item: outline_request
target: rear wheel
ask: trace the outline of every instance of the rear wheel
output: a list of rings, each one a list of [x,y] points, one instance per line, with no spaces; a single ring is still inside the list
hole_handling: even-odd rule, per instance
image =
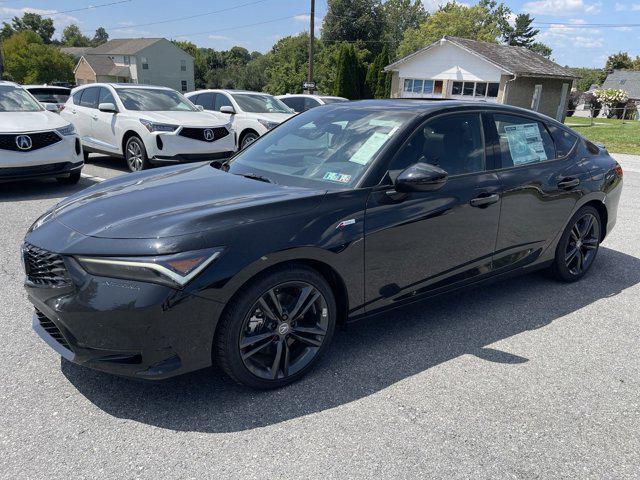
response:
[[[221,321],[214,345],[216,360],[225,372],[239,383],[253,388],[266,389],[281,387],[298,379],[308,372],[317,362],[330,342],[335,327],[336,311],[334,296],[329,286],[322,276],[315,271],[304,266],[290,266],[275,271],[255,281],[233,300]]]
[[[129,170],[133,172],[141,171],[149,167],[149,163],[145,146],[142,140],[136,136],[132,136],[127,141],[125,147],[125,157]]]
[[[551,270],[558,279],[568,282],[577,281],[585,275],[592,265],[597,255],[601,238],[601,226],[599,214],[595,208],[588,206],[582,208],[572,217],[561,238],[557,247],[555,260]]]

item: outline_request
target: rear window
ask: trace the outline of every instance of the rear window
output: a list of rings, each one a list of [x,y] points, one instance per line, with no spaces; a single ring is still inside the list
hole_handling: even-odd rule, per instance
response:
[[[66,102],[70,95],[70,89],[64,88],[29,88],[28,91],[39,101],[45,103],[66,103]]]
[[[529,118],[514,115],[494,114],[494,118],[496,129],[498,134],[502,168],[505,168],[550,160],[556,158],[555,146],[551,136],[543,123]]]
[[[551,126],[549,127],[556,145],[557,157],[563,157],[569,154],[577,142],[579,138],[575,134],[556,126]]]

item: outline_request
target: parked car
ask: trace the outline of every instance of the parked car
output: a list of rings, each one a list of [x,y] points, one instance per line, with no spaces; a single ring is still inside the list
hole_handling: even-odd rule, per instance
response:
[[[59,113],[64,107],[71,93],[71,89],[66,87],[43,85],[25,85],[24,88],[36,98],[47,110]]]
[[[349,100],[345,98],[336,96],[313,95],[307,94],[287,94],[276,97],[297,113],[303,112],[318,106],[340,102],[348,102]]]
[[[140,171],[154,164],[167,164],[228,158],[235,150],[235,140],[229,120],[218,120],[200,110],[181,94],[169,88],[143,85],[98,83],[75,88],[61,115],[75,125],[81,138],[86,156],[91,152],[124,156],[130,171]]]
[[[425,102],[389,100],[330,105],[297,115],[226,162],[181,166],[111,179],[64,200],[37,220],[26,236],[23,249],[28,297],[35,307],[34,329],[51,347],[70,361],[108,372],[148,379],[164,378],[209,366],[214,359],[233,379],[255,388],[276,388],[304,376],[326,350],[336,325],[455,289],[546,267],[560,280],[571,282],[581,279],[591,269],[601,241],[615,225],[623,180],[622,168],[608,153],[558,122],[534,112],[504,105],[457,101]]]
[[[220,113],[229,117],[237,135],[238,147],[242,149],[273,128],[292,116],[294,112],[273,96],[265,93],[235,90],[201,90],[187,94],[188,98],[195,104],[203,107],[205,111],[215,112],[216,117],[220,119]]]
[[[57,114],[48,111],[26,90],[15,83],[0,81],[0,181],[24,179],[39,177],[54,177],[61,183],[74,184],[79,181],[83,164],[82,146],[73,125],[63,119]]]

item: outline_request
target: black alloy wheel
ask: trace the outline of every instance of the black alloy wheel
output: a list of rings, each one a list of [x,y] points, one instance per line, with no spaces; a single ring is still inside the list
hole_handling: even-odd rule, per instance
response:
[[[558,245],[553,269],[556,276],[565,281],[576,281],[586,274],[595,260],[601,239],[601,227],[599,214],[593,207],[584,207],[577,212],[569,223]]]
[[[230,309],[229,314],[224,317],[217,338],[217,352],[218,362],[229,375],[240,383],[256,388],[274,388],[290,383],[306,373],[317,361],[332,337],[335,323],[335,302],[329,286],[318,273],[304,266],[280,271],[268,276],[250,287]]]

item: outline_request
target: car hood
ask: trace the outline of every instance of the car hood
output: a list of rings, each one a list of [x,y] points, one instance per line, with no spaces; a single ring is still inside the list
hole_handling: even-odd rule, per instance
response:
[[[163,238],[197,233],[209,230],[231,228],[239,223],[259,221],[312,209],[320,203],[325,191],[281,186],[250,179],[220,171],[206,163],[164,168],[136,174],[127,174],[107,181],[76,194],[57,205],[51,216],[66,226],[84,235],[96,237],[126,239]]]
[[[46,111],[41,111],[37,112],[0,112],[0,133],[9,133],[30,132],[54,129],[64,127],[70,123],[63,119],[57,114]]]
[[[135,117],[142,119],[146,119],[154,122],[193,127],[212,127],[225,125],[228,121],[222,121],[204,112],[193,112],[187,111],[175,112],[171,111],[165,112],[152,112],[143,111],[141,112],[135,112]]]
[[[295,115],[292,112],[291,114],[285,113],[247,113],[246,115],[250,118],[265,120],[272,122],[280,123]]]

